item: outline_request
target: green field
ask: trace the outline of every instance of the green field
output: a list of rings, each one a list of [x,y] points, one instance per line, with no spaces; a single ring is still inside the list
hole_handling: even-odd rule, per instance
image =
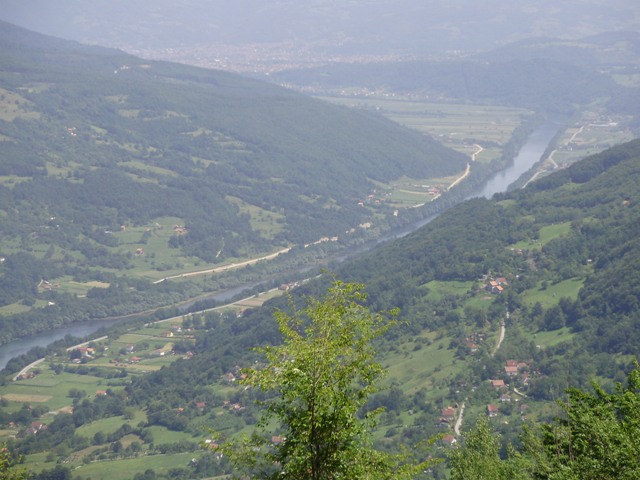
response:
[[[539,250],[550,241],[570,233],[571,229],[571,222],[564,222],[562,223],[550,225],[540,228],[537,239],[530,241],[524,241],[518,242],[510,246],[509,248],[513,248],[525,250]]]
[[[472,146],[476,143],[482,145],[487,143],[502,145],[510,139],[513,132],[532,112],[524,109],[498,106],[424,102],[396,97],[392,98],[384,97],[354,98],[338,97],[320,97],[332,103],[353,107],[375,110],[398,123],[431,135],[447,146],[471,156],[476,149]],[[479,154],[475,161],[486,162],[499,157],[501,151],[493,145]]]
[[[527,335],[535,344],[541,348],[544,348],[556,345],[556,344],[571,340],[573,336],[568,327],[564,327],[559,329],[551,331],[541,331],[533,333]]]
[[[432,300],[440,300],[443,296],[450,295],[464,295],[474,288],[474,282],[470,281],[438,281],[434,280],[425,284],[424,287],[428,289],[428,297]]]
[[[540,302],[545,309],[557,304],[561,298],[569,298],[573,300],[577,299],[578,293],[584,284],[585,278],[581,277],[576,277],[559,282],[554,284],[549,282],[544,289],[544,285],[541,281],[536,288],[524,291],[522,295],[523,301],[531,305]]]
[[[11,382],[2,388],[2,396],[18,403],[31,402],[45,405],[51,410],[56,410],[72,405],[72,399],[68,396],[69,390],[74,389],[85,392],[88,397],[94,397],[96,390],[106,389],[107,380],[89,375],[81,375],[63,372],[56,375],[45,362],[36,367],[40,372],[33,378]]]
[[[140,422],[146,420],[146,415],[140,411],[136,411],[134,418],[130,420],[126,420],[123,416],[119,416],[106,418],[95,421],[77,428],[76,433],[81,436],[92,438],[98,432],[102,432],[106,434],[109,434],[114,432],[124,424],[128,424],[135,427]]]
[[[400,387],[403,392],[410,394],[422,388],[427,390],[427,399],[433,401],[446,395],[448,388],[443,380],[456,376],[463,364],[454,360],[455,350],[447,348],[451,339],[446,337],[438,338],[436,331],[423,335],[414,342],[404,343],[399,351],[393,352],[384,357],[383,362],[387,373],[387,377]]]
[[[502,146],[510,139],[515,129],[521,125],[533,112],[525,109],[498,106],[423,102],[398,96],[391,98],[385,96],[364,98],[346,97],[325,97],[320,98],[331,103],[357,108],[373,110],[400,124],[430,135],[446,146],[469,156],[469,160],[484,163],[500,158],[502,154]],[[465,172],[460,173],[447,178],[412,179],[403,178],[381,187],[382,193],[375,198],[394,208],[400,209],[420,206],[438,197]]]
[[[188,466],[192,458],[198,455],[193,453],[179,453],[181,454],[163,455],[146,455],[136,458],[120,460],[116,462],[111,461],[97,462],[93,462],[87,465],[81,465],[74,468],[73,475],[94,480],[130,480],[138,473],[143,473],[148,469],[152,469],[158,474],[166,474],[170,469]]]

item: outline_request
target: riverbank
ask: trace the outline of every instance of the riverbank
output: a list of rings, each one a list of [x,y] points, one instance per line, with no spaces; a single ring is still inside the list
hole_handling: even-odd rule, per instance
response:
[[[480,196],[489,197],[496,193],[506,190],[512,181],[516,179],[538,161],[548,146],[549,142],[557,130],[558,126],[551,123],[545,123],[533,131],[527,130],[530,134],[523,143],[519,135],[520,148],[510,167],[493,175],[483,188],[479,189],[474,193],[469,193],[468,182],[461,182],[460,187],[447,192],[446,196],[441,197],[438,201],[428,205],[408,223],[401,226],[397,231],[389,232],[365,245],[360,245],[350,251],[336,252],[336,258],[341,261],[348,257],[374,247],[380,243],[406,234],[423,226],[445,210],[465,199]],[[54,331],[25,338],[0,346],[0,368],[4,368],[10,359],[24,354],[34,347],[43,347],[58,339],[62,338],[67,334],[82,338],[86,337],[105,325],[101,321],[82,329],[72,325],[63,329],[64,334]],[[233,291],[237,294],[265,284],[265,275],[258,280],[244,284]],[[184,305],[192,305],[198,301],[214,301],[215,294],[200,295],[196,300],[180,302]],[[291,267],[291,271],[308,272],[313,266],[299,264]],[[469,182],[475,185],[478,179],[471,181],[474,176],[473,168],[468,176]],[[252,266],[248,265],[244,267],[254,268],[265,263],[257,262]],[[277,252],[275,259],[282,258],[281,252]],[[30,342],[30,338],[37,338],[36,342]],[[476,161],[473,166],[478,166]]]

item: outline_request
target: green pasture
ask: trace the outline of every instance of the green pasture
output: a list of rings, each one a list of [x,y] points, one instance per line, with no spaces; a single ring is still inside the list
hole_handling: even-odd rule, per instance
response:
[[[120,162],[119,165],[130,168],[130,169],[139,171],[142,174],[146,174],[150,173],[154,175],[158,175],[168,177],[176,177],[179,175],[177,173],[171,170],[147,164],[143,162],[134,160],[131,160],[126,162]]]
[[[281,232],[284,224],[285,217],[283,214],[270,211],[248,203],[237,197],[227,196],[226,199],[239,208],[240,212],[249,215],[251,227],[262,235],[265,239],[273,239],[277,234]]]
[[[108,435],[116,431],[124,424],[128,424],[134,427],[140,422],[146,420],[146,416],[144,412],[137,410],[136,411],[133,419],[127,420],[122,416],[111,417],[98,420],[82,426],[76,429],[76,434],[82,436],[92,439],[97,432],[102,432]]]
[[[390,353],[383,358],[382,362],[386,370],[386,378],[398,384],[402,391],[409,394],[423,388],[428,392],[427,399],[431,401],[448,394],[448,386],[446,380],[455,377],[463,367],[463,363],[458,361],[454,357],[456,351],[448,348],[450,338],[444,337],[436,340],[436,332],[430,332],[423,337],[431,343],[418,339],[414,342],[404,343],[400,351]]]
[[[544,245],[550,241],[570,233],[571,231],[571,222],[565,222],[563,223],[555,224],[542,227],[539,232],[538,237],[538,242],[542,245]]]
[[[88,397],[94,397],[96,390],[105,389],[104,384],[107,380],[89,375],[81,375],[63,372],[57,376],[44,362],[37,367],[41,372],[33,378],[11,382],[1,388],[2,395],[6,398],[11,399],[15,398],[18,403],[34,403],[47,405],[52,410],[56,410],[72,404],[72,399],[67,396],[70,389],[76,389],[85,392]]]
[[[153,442],[157,445],[170,443],[174,443],[185,440],[194,442],[198,442],[205,439],[205,431],[202,436],[195,436],[186,432],[173,431],[161,426],[155,425],[147,428],[153,434]]]
[[[525,118],[533,113],[524,109],[486,105],[434,103],[399,98],[378,97],[360,98],[334,97],[320,97],[328,102],[359,108],[372,109],[401,124],[432,135],[447,145],[470,155],[469,144],[488,142],[503,144],[509,140],[515,128],[519,126]],[[484,158],[492,158],[497,152],[489,151]]]
[[[387,184],[375,183],[379,190],[375,195],[375,200],[381,200],[383,204],[398,208],[406,208],[427,203],[434,199],[440,193],[446,189],[459,175],[457,175],[446,178],[416,179],[407,177],[403,177]]]
[[[425,192],[405,190],[406,189],[398,189],[393,191],[392,195],[388,198],[388,204],[398,208],[406,208],[424,204],[430,202],[435,196]]]
[[[152,341],[163,340],[162,335],[162,330],[150,329],[144,328],[145,332],[143,334],[141,330],[136,331],[139,333],[133,333],[129,332],[122,335],[112,342],[113,348],[116,348],[121,345],[125,346],[130,344],[134,345],[140,342],[145,341]]]
[[[554,284],[549,282],[545,289],[543,282],[539,282],[535,288],[527,290],[522,293],[522,298],[524,302],[532,305],[538,302],[546,309],[557,304],[561,298],[569,298],[573,300],[577,299],[579,291],[583,286],[585,281],[585,277],[575,277]]]
[[[23,304],[19,302],[11,304],[0,307],[0,316],[7,316],[30,311],[32,307]],[[47,304],[42,304],[39,306],[44,306]]]
[[[148,469],[152,469],[158,474],[167,474],[170,469],[178,467],[186,467],[194,456],[198,457],[198,454],[190,453],[179,453],[181,454],[159,455],[144,455],[136,458],[113,461],[103,461],[93,462],[87,465],[82,464],[77,466],[73,469],[73,477],[89,478],[93,480],[129,480],[139,473],[143,473]]]
[[[538,238],[534,240],[524,240],[511,245],[508,247],[523,250],[539,250],[550,241],[570,233],[571,231],[571,222],[564,222],[562,223],[549,225],[541,227],[538,233]]]
[[[56,279],[54,283],[60,286],[55,290],[79,296],[85,296],[90,289],[95,288],[108,288],[109,284],[105,282],[94,281],[82,282],[75,281],[71,276],[64,276]]]
[[[535,344],[540,346],[540,348],[544,348],[552,346],[571,340],[574,335],[567,326],[559,329],[551,331],[540,331],[533,333],[525,333],[526,336],[532,340]]]
[[[464,306],[468,306],[476,308],[487,308],[495,299],[495,295],[492,295],[485,291],[480,295],[476,295],[472,297],[465,302]]]
[[[149,359],[145,359],[140,365],[142,367],[148,367],[151,369],[158,370],[163,366],[167,366],[182,357],[181,356],[171,355],[167,355],[163,356],[154,357]]]
[[[21,182],[29,181],[31,179],[27,177],[22,177],[14,175],[0,175],[0,185],[10,188]],[[0,141],[2,141],[2,138],[0,138]]]
[[[428,297],[433,300],[439,300],[448,295],[462,296],[465,295],[474,288],[475,282],[471,281],[441,281],[433,280],[423,285],[428,291]]]

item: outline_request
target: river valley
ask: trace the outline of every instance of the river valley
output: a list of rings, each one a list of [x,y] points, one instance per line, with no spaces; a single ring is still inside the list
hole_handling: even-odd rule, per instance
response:
[[[531,168],[539,161],[558,130],[559,125],[549,122],[543,124],[531,133],[510,166],[494,175],[477,193],[469,196],[469,198],[482,196],[488,198],[497,193],[506,191],[510,185]],[[103,328],[107,328],[115,324],[119,320],[103,320],[83,323],[21,338],[0,346],[0,369],[4,369],[11,358],[24,354],[34,347],[44,347],[69,335],[79,338],[83,338]],[[208,297],[220,302],[227,301],[245,289],[253,288],[262,282],[258,282],[251,285],[246,285],[227,291],[218,293]],[[415,223],[409,228],[404,228],[402,232],[390,233],[376,243],[408,233],[424,225],[434,218],[433,216]]]

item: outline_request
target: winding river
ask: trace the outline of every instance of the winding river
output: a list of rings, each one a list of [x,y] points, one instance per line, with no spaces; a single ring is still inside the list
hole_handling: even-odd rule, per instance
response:
[[[513,164],[504,170],[494,175],[477,194],[470,196],[475,197],[481,196],[489,198],[496,193],[506,191],[509,186],[541,159],[547,147],[558,130],[558,125],[549,122],[544,124],[532,132],[514,160]],[[116,320],[88,322],[58,329],[43,333],[21,338],[0,346],[0,369],[4,368],[10,359],[28,352],[31,348],[39,346],[44,347],[68,335],[80,338],[86,337],[104,327],[109,327],[118,321]],[[228,300],[246,288],[250,288],[256,285],[239,287],[210,297],[219,301]],[[414,224],[414,230],[425,224],[424,220]]]

